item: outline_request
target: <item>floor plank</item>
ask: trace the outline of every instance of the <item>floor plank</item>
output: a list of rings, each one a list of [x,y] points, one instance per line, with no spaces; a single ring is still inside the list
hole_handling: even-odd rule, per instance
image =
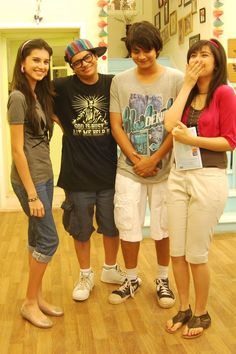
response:
[[[24,298],[27,281],[27,251],[26,246],[27,220],[22,212],[0,213],[1,246],[0,251],[0,352],[6,354],[46,354],[50,353],[61,354],[169,354],[193,354],[197,353],[208,354],[232,354],[236,352],[236,234],[223,234],[215,236],[212,245],[210,260],[212,282],[209,301],[209,309],[212,319],[212,326],[200,338],[188,341],[181,338],[181,332],[173,335],[166,333],[164,329],[164,325],[168,318],[175,314],[178,304],[173,308],[168,310],[160,309],[156,301],[154,280],[156,275],[156,262],[153,241],[147,238],[142,242],[139,260],[139,269],[143,285],[135,297],[118,306],[109,304],[107,298],[115,286],[103,283],[99,280],[103,261],[103,253],[102,238],[95,233],[92,238],[91,260],[95,273],[95,286],[88,301],[79,303],[72,300],[71,293],[79,274],[78,264],[73,247],[73,240],[66,234],[61,223],[61,210],[55,210],[54,214],[60,238],[60,246],[46,273],[44,283],[44,292],[48,300],[63,306],[65,313],[64,317],[53,319],[54,325],[52,329],[46,330],[35,328],[21,318],[19,311],[22,302]],[[121,252],[119,252],[118,261],[123,266]],[[169,278],[175,290],[172,273]],[[191,287],[191,300],[193,297],[193,291]]]

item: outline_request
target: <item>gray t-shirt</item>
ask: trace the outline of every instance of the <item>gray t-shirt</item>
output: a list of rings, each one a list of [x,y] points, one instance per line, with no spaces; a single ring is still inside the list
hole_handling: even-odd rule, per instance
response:
[[[42,110],[40,103],[36,100],[36,108],[40,122],[41,122],[38,134],[36,135],[33,133],[27,121],[27,106],[26,102],[25,97],[20,91],[15,90],[10,94],[8,102],[8,120],[10,125],[17,124],[21,125],[22,123],[24,126],[24,151],[28,163],[31,176],[34,183],[35,184],[43,183],[52,178],[53,175],[51,162],[49,154],[49,141],[46,128],[46,121],[44,113]],[[11,177],[11,181],[18,184],[22,184],[21,180],[18,174],[14,161],[12,162]]]
[[[152,83],[148,84],[144,84],[137,79],[135,67],[119,74],[113,78],[111,87],[110,108],[110,112],[122,113],[123,128],[135,149],[141,155],[146,156],[150,156],[158,150],[167,135],[167,132],[164,127],[164,112],[169,109],[179,92],[183,82],[183,73],[173,68],[165,67],[164,71],[158,79]],[[121,152],[118,163],[118,173],[139,182],[148,184],[161,182],[167,178],[170,170],[171,160],[171,151],[165,156],[158,165],[159,171],[155,176],[145,178],[141,177],[134,173],[131,161]]]

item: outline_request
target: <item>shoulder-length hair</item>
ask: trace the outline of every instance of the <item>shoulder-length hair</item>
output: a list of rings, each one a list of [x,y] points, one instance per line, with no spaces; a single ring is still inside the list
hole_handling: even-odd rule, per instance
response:
[[[47,42],[42,39],[33,39],[25,42],[20,46],[18,50],[15,64],[13,74],[13,79],[11,85],[11,90],[17,90],[21,91],[24,95],[26,100],[27,106],[27,120],[33,132],[37,135],[39,131],[39,126],[40,124],[36,110],[36,101],[34,95],[26,77],[22,69],[22,64],[28,55],[29,56],[34,49],[45,49],[51,58],[53,52],[51,47],[49,46]],[[42,80],[36,82],[35,93],[37,98],[41,105],[45,115],[46,116],[47,126],[46,128],[49,130],[49,136],[53,135],[52,134],[53,124],[52,120],[53,106],[53,92],[51,84],[50,75],[50,67],[47,74]]]
[[[224,84],[227,84],[227,61],[225,51],[223,47],[219,41],[215,39],[208,40],[200,40],[193,44],[189,49],[187,55],[187,63],[189,63],[190,58],[192,54],[201,50],[205,45],[209,48],[214,57],[215,66],[211,82],[210,83],[206,100],[206,106],[210,106],[209,105],[212,99],[214,93],[217,88],[218,87]],[[197,83],[191,91],[185,106],[187,107],[190,105],[194,97],[199,93]]]

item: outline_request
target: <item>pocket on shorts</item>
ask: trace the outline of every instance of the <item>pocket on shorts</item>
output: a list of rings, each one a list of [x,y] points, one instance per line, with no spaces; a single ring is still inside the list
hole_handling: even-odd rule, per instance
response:
[[[133,204],[131,200],[127,198],[127,195],[122,196],[120,195],[116,195],[115,193],[114,202],[114,213],[115,223],[117,227],[120,231],[122,230],[127,231],[132,229],[133,225]]]
[[[73,203],[69,201],[65,200],[62,204],[61,207],[63,210],[63,214],[62,219],[63,225],[66,231],[72,235],[74,235],[78,234],[78,227],[76,226],[77,222],[75,215],[75,207]]]

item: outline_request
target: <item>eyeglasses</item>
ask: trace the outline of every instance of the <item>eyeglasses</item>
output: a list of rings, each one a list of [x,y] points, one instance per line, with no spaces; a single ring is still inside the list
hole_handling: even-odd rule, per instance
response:
[[[83,63],[83,62],[90,63],[91,63],[93,59],[93,54],[91,53],[89,53],[82,58],[78,60],[77,60],[73,63],[71,63],[71,66],[75,69],[82,67]]]

